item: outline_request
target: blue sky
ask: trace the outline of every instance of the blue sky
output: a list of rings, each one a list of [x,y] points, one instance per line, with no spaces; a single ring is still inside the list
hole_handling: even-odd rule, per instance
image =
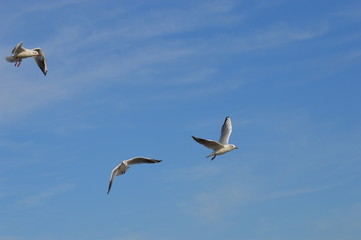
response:
[[[32,59],[26,59],[18,69],[4,60],[0,64],[0,240],[91,240],[95,239],[126,240],[237,239],[260,240],[316,239],[321,240],[359,240],[361,236],[361,195],[360,191],[361,149],[360,79],[361,75],[361,5],[359,1],[285,1],[281,0],[253,1],[212,0],[208,1],[81,1],[20,1],[4,1],[0,10],[0,52],[6,57],[18,42],[23,41],[26,48],[42,47],[47,58],[49,73],[45,78]],[[211,152],[194,141],[191,136],[218,139],[225,116],[231,116],[234,129],[230,141],[240,148],[213,160],[203,158]],[[110,195],[106,194],[111,170],[122,161],[136,156],[144,156],[163,160],[161,164],[134,166],[124,175],[116,178]]]

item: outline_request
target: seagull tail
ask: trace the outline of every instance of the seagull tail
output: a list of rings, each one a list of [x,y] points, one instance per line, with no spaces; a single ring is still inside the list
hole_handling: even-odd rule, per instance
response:
[[[213,156],[211,160],[211,161],[215,159],[217,155],[213,153],[205,157],[208,158],[210,157]]]
[[[15,62],[14,57],[12,56],[7,56],[5,59],[9,62]]]

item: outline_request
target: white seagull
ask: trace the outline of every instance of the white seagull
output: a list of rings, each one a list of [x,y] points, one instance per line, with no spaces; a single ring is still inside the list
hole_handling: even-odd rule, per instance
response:
[[[9,62],[15,62],[15,66],[19,67],[21,63],[23,58],[33,57],[35,60],[37,64],[45,76],[47,73],[47,66],[44,53],[41,48],[27,49],[23,47],[23,42],[20,42],[12,51],[13,56],[7,56],[6,59]]]
[[[232,125],[230,117],[227,116],[222,127],[221,134],[221,136],[218,142],[217,141],[204,139],[193,136],[192,137],[194,140],[208,148],[212,149],[213,151],[210,155],[206,156],[207,158],[211,156],[214,156],[211,160],[215,159],[217,155],[221,155],[231,151],[234,149],[238,149],[235,145],[231,144],[228,143],[232,130]]]
[[[109,194],[110,190],[112,186],[113,178],[114,180],[115,176],[121,175],[125,173],[129,167],[129,165],[145,163],[158,163],[162,161],[160,160],[153,159],[142,157],[136,157],[131,159],[125,160],[123,162],[113,169],[111,174],[110,181],[107,194]]]

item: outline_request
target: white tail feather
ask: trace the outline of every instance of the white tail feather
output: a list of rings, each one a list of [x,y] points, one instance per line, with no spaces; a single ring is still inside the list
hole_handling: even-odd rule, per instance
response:
[[[15,60],[13,56],[7,56],[6,59],[8,62],[15,62]]]

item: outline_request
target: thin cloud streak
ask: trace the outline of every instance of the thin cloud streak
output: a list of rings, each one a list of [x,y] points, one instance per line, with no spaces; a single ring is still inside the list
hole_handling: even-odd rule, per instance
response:
[[[41,2],[34,5],[23,5],[16,10],[18,11],[12,11],[11,17],[12,17],[11,21],[16,21],[16,19],[21,18],[25,15],[25,16],[30,14],[35,14],[38,12],[45,11],[58,10],[61,8],[76,4],[79,4],[83,2],[88,2],[90,1],[82,0],[63,0],[61,1],[53,2],[45,1]]]
[[[160,93],[159,95],[146,97],[150,100],[154,100],[158,101],[169,100],[188,99],[190,100],[204,96],[214,96],[237,90],[243,84],[241,83],[229,83],[226,85],[222,84],[214,86],[202,87],[193,87],[192,89],[188,90],[183,90],[177,89],[177,92]]]
[[[291,26],[287,24],[277,24],[267,28],[263,30],[257,30],[256,32],[250,33],[244,36],[237,36],[228,40],[222,40],[224,48],[222,50],[230,51],[231,50],[239,52],[246,52],[260,49],[276,47],[281,45],[299,41],[307,40],[322,36],[328,32],[328,27],[324,26],[308,29],[310,28],[302,28],[295,26]]]
[[[139,17],[128,16],[126,22],[123,21],[117,22],[118,28],[106,29],[105,30],[93,35],[94,39],[111,39],[115,37],[118,39],[146,39],[165,36],[197,30],[209,27],[222,27],[234,25],[244,19],[241,15],[231,13],[231,10],[235,8],[238,4],[231,1],[209,1],[206,3],[193,3],[185,8],[168,8],[146,12],[143,16]]]
[[[23,199],[16,202],[16,205],[22,207],[31,207],[38,206],[42,204],[47,200],[54,197],[65,193],[69,191],[74,188],[74,184],[65,184],[57,186],[48,189],[43,192],[40,193],[35,195],[29,196]]]
[[[289,190],[280,191],[276,191],[260,196],[259,196],[257,201],[266,201],[276,199],[280,199],[294,196],[306,194],[313,193],[329,189],[335,187],[330,185],[329,186],[325,186],[315,187],[305,188]]]
[[[179,206],[183,212],[190,214],[198,218],[207,220],[208,221],[216,221],[230,215],[229,211],[232,209],[242,205],[256,204],[273,200],[280,199],[314,193],[326,190],[331,188],[334,186],[323,186],[311,188],[298,189],[294,189],[282,191],[274,191],[267,193],[262,193],[262,191],[251,186],[242,185],[242,186],[229,182],[221,186],[214,188],[217,190],[205,191],[194,195],[192,199],[187,202],[180,203]]]
[[[16,236],[12,236],[4,235],[5,236],[0,236],[0,240],[23,240],[24,238]]]
[[[7,122],[37,111],[39,109],[78,95],[86,89],[82,86],[87,85],[86,91],[90,91],[101,85],[108,85],[120,80],[125,84],[140,84],[147,83],[148,78],[152,79],[151,84],[163,84],[171,86],[182,83],[197,84],[213,74],[216,68],[209,68],[201,72],[196,73],[180,80],[176,77],[167,81],[163,79],[156,80],[157,73],[153,70],[165,63],[181,61],[187,61],[195,57],[202,57],[206,54],[216,54],[220,52],[241,52],[276,46],[290,42],[310,39],[321,35],[327,32],[327,28],[305,29],[283,24],[272,26],[262,31],[247,33],[243,36],[235,36],[224,34],[220,37],[213,37],[209,39],[189,39],[185,38],[181,40],[164,39],[154,42],[145,43],[142,47],[134,48],[134,37],[145,41],[150,37],[158,37],[176,33],[184,33],[197,29],[201,29],[213,26],[216,22],[208,22],[207,19],[215,16],[215,21],[219,23],[218,27],[222,28],[239,23],[241,19],[233,20],[240,16],[233,16],[231,12],[238,5],[230,0],[227,4],[219,5],[218,1],[205,4],[200,4],[191,9],[173,10],[166,9],[148,13],[142,17],[142,21],[133,19],[127,22],[126,29],[123,22],[119,22],[110,29],[101,29],[99,33],[91,31],[91,25],[85,27],[81,24],[63,27],[56,31],[54,36],[41,44],[44,49],[49,60],[49,78],[53,76],[52,82],[41,85],[33,82],[27,82],[14,80],[12,74],[16,74],[9,70],[1,83],[0,100],[1,123]],[[210,86],[202,89],[194,88],[180,93],[159,95],[158,99],[175,99],[186,96],[192,98],[202,95],[214,95],[238,89],[241,84],[232,83],[225,86]],[[111,47],[105,47],[105,49],[92,49],[93,44],[105,39]],[[79,3],[82,1],[65,1],[61,6]],[[48,4],[42,8],[46,9],[54,8],[59,5]],[[224,15],[230,16],[229,20],[222,21]],[[148,30],[151,24],[156,30]],[[83,67],[81,72],[78,67],[79,63]],[[61,64],[64,70],[57,69]],[[198,25],[194,26],[195,21]]]
[[[119,238],[114,238],[111,240],[143,240],[147,239],[146,237],[140,234],[132,234],[134,235],[129,235],[123,236]]]

